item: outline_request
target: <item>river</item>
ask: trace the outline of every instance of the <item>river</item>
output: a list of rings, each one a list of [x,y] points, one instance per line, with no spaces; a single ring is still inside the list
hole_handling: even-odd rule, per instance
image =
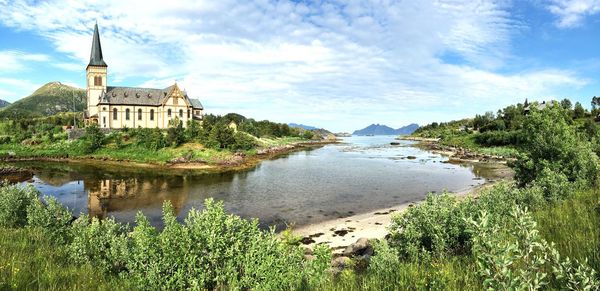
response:
[[[166,200],[171,201],[181,220],[191,208],[201,209],[205,199],[210,197],[224,201],[225,209],[246,218],[259,218],[262,227],[274,225],[280,228],[287,224],[302,225],[374,210],[423,199],[428,192],[439,192],[446,190],[452,192],[465,191],[495,177],[481,165],[459,165],[448,163],[448,158],[416,148],[412,141],[399,141],[400,145],[389,145],[394,140],[394,136],[345,137],[342,143],[328,145],[315,149],[296,152],[260,163],[252,169],[219,173],[209,173],[189,170],[137,169],[109,166],[54,162],[20,162],[15,164],[32,169],[34,176],[21,184],[32,184],[45,195],[53,196],[76,213],[86,213],[103,218],[111,216],[119,221],[132,222],[137,211],[142,211],[156,225],[160,225],[162,203]]]

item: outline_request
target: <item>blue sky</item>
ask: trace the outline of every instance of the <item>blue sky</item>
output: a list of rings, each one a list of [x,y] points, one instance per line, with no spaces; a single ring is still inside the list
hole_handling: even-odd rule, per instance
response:
[[[337,131],[352,131],[376,122],[398,127],[414,122],[421,124],[467,117],[522,101],[570,98],[588,107],[592,96],[600,96],[600,0],[496,1],[481,0],[473,1],[448,0],[430,1],[280,1],[260,0],[238,1],[170,1],[168,5],[157,1],[127,1],[107,0],[84,3],[77,1],[38,1],[0,0],[0,98],[14,103],[48,81],[58,81],[83,88],[85,81],[85,67],[89,59],[93,25],[98,20],[105,60],[109,71],[109,85],[124,86],[166,87],[177,81],[191,96],[201,99],[208,113],[221,114],[235,112],[258,119],[309,124]]]

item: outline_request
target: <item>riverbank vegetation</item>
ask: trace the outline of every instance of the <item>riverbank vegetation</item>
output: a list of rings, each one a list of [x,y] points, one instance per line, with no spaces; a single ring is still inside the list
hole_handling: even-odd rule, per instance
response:
[[[565,99],[559,102],[553,101],[545,103],[518,104],[508,106],[496,112],[490,112],[470,118],[447,122],[435,122],[421,127],[413,133],[413,137],[432,138],[438,138],[440,145],[465,149],[483,154],[496,155],[507,157],[515,157],[521,148],[528,144],[524,139],[531,138],[531,133],[524,128],[528,115],[554,107],[561,108],[566,122],[584,138],[596,145],[600,137],[600,132],[596,123],[597,117],[600,113],[600,106],[596,97],[592,99],[592,110],[588,111],[578,102],[573,106],[571,100]],[[596,149],[597,154],[600,149]]]
[[[87,127],[83,130],[75,130],[69,139],[69,132],[62,127],[75,124],[82,125],[78,115],[65,113],[54,116],[32,119],[6,120],[0,124],[0,157],[6,159],[43,158],[83,158],[163,164],[171,162],[196,162],[212,164],[229,163],[237,156],[255,155],[259,149],[277,146],[283,146],[297,143],[320,137],[309,131],[290,127],[285,124],[249,119],[237,114],[230,114],[223,116],[206,115],[201,123],[194,121],[189,122],[185,128],[179,120],[174,119],[167,130],[138,128],[107,131],[94,126]]]
[[[351,258],[341,270],[330,267],[332,253],[325,245],[319,245],[309,255],[292,235],[277,236],[271,231],[259,230],[257,221],[249,221],[224,212],[222,203],[206,200],[203,210],[191,210],[183,221],[178,222],[170,205],[166,203],[163,210],[164,228],[159,230],[149,224],[148,219],[140,213],[132,227],[110,219],[100,220],[83,215],[75,219],[69,211],[50,197],[40,198],[36,189],[3,185],[0,193],[0,288],[27,289],[119,289],[189,289],[318,290],[413,290],[417,289],[450,290],[534,290],[545,289],[594,290],[600,289],[600,189],[600,165],[597,154],[598,140],[582,130],[580,121],[572,117],[569,110],[561,106],[551,106],[542,110],[534,110],[523,117],[517,159],[512,165],[517,174],[514,183],[502,183],[483,191],[478,196],[459,199],[448,194],[430,194],[425,201],[393,217],[387,238],[371,242],[375,252],[364,266],[364,258]]]

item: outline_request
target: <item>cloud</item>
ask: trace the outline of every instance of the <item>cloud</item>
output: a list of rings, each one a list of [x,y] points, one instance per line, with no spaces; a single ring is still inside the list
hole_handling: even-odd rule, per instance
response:
[[[581,25],[586,17],[600,13],[600,0],[552,0],[550,5],[546,8],[553,14],[558,17],[556,24],[559,28],[572,28]]]
[[[23,70],[27,68],[27,63],[32,62],[45,62],[49,60],[49,56],[42,54],[32,54],[18,51],[8,50],[0,51],[0,74],[5,73]]]
[[[177,1],[166,6],[160,1],[125,1],[109,0],[83,4],[71,1],[32,2],[16,0],[1,6],[0,23],[16,29],[32,31],[51,41],[57,50],[73,60],[69,64],[56,64],[72,70],[80,62],[82,71],[89,58],[93,23],[98,20],[105,60],[108,64],[110,83],[115,84],[166,87],[176,80],[190,95],[200,98],[210,113],[238,112],[255,118],[291,122],[311,123],[337,130],[350,130],[374,122],[384,122],[396,126],[408,123],[461,117],[480,109],[491,110],[528,97],[552,94],[561,88],[583,86],[588,82],[572,72],[550,68],[503,70],[512,59],[511,39],[523,29],[524,23],[510,14],[511,1],[474,1],[316,1]]]

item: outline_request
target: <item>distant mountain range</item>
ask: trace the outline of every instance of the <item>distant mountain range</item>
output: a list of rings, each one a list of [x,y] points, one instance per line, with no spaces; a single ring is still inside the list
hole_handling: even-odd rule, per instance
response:
[[[419,125],[414,123],[406,126],[395,129],[385,125],[376,124],[372,124],[363,129],[354,131],[353,134],[354,135],[407,135],[412,134],[415,130],[419,128]]]
[[[59,82],[51,82],[44,85],[35,91],[29,96],[23,98],[7,106],[0,109],[0,118],[7,117],[19,117],[24,118],[46,116],[54,115],[60,112],[71,112],[75,111],[80,112],[84,110],[86,106],[86,94],[84,89],[77,88],[66,85]]]
[[[7,102],[9,101],[1,100],[0,98],[0,108],[6,107],[7,106],[11,104],[12,103]]]
[[[288,126],[293,127],[301,128],[307,130],[314,130],[319,129],[316,127],[302,124],[290,123],[289,122]]]

